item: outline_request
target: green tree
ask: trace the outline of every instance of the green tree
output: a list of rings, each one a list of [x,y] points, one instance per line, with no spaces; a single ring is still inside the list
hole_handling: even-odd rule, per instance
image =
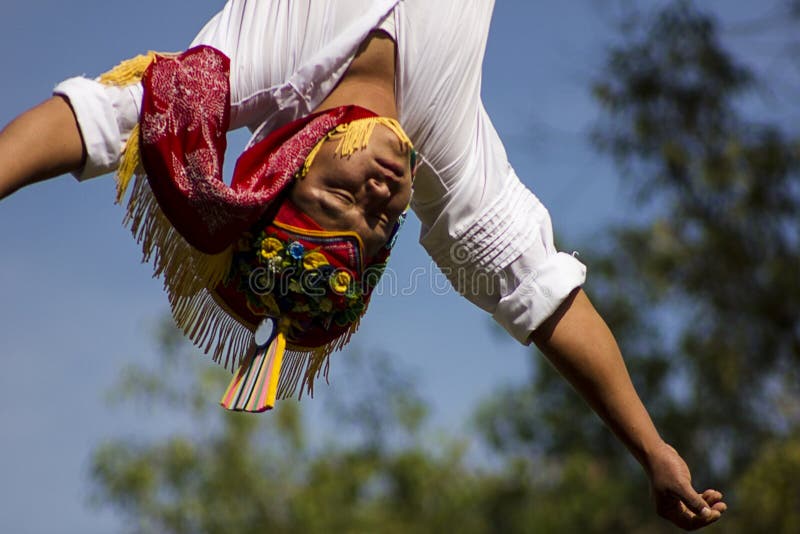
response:
[[[607,78],[596,85],[596,95],[609,116],[596,135],[599,146],[611,152],[633,184],[649,215],[642,222],[614,232],[613,253],[603,257],[605,291],[636,295],[632,320],[645,323],[646,335],[627,351],[636,360],[634,369],[645,391],[659,393],[653,400],[657,413],[697,465],[710,467],[708,475],[727,480],[750,463],[763,440],[785,433],[800,422],[795,412],[775,410],[780,399],[800,399],[800,275],[800,182],[800,146],[796,131],[748,119],[739,99],[755,90],[759,81],[721,46],[715,21],[685,2],[677,2],[659,14],[652,25],[610,55]]]
[[[734,506],[741,505],[740,520],[763,498],[751,492],[774,481],[776,457],[794,450],[790,436],[800,425],[800,142],[792,125],[760,122],[749,117],[745,103],[765,82],[723,47],[715,20],[688,1],[676,1],[648,17],[631,19],[623,27],[621,42],[610,50],[604,72],[593,91],[605,115],[593,135],[598,147],[613,157],[626,178],[638,207],[636,219],[605,232],[610,238],[585,256],[594,271],[587,289],[616,334],[638,388],[663,434],[686,456],[699,485],[726,488]],[[642,477],[622,449],[537,354],[530,384],[509,390],[483,408],[479,419],[488,442],[502,453],[518,455],[535,467],[555,463],[564,467],[555,476],[557,486],[580,488],[580,483],[570,485],[568,466],[583,454],[592,454],[594,469],[607,469],[630,482],[614,485],[609,478],[607,489],[628,496],[619,514],[630,515],[649,532],[663,527],[639,512],[646,507]],[[735,515],[724,520],[726,532],[791,531],[794,519],[749,517],[738,521]],[[797,490],[777,477],[774,482],[787,491],[777,503],[800,503]],[[795,1],[785,9],[782,23],[799,24]],[[593,470],[585,469],[586,488]]]
[[[796,433],[792,437],[775,439],[765,442],[755,459],[749,465],[737,482],[736,487],[741,496],[736,517],[738,532],[771,532],[792,533],[800,531],[800,436]]]
[[[157,369],[128,368],[116,390],[123,401],[137,400],[187,416],[189,428],[162,438],[146,440],[121,437],[99,446],[93,453],[91,469],[95,503],[113,507],[129,519],[130,531],[167,533],[328,532],[440,532],[451,527],[463,532],[489,532],[480,507],[483,474],[469,469],[464,460],[465,443],[447,438],[436,442],[423,440],[424,404],[414,392],[410,380],[391,365],[387,355],[371,354],[369,358],[358,358],[357,353],[339,354],[339,365],[346,365],[356,393],[335,400],[335,436],[316,429],[311,440],[299,402],[284,400],[267,416],[228,413],[207,400],[223,390],[229,374],[194,357],[171,326],[165,326],[161,341],[163,359]]]
[[[637,532],[636,515],[625,514],[625,481],[586,454],[577,454],[563,461],[542,462],[541,471],[531,470],[531,465],[508,455],[494,470],[468,463],[465,455],[469,439],[426,439],[425,404],[414,392],[411,380],[391,364],[387,355],[373,354],[361,358],[357,352],[339,354],[338,365],[346,365],[351,386],[331,402],[334,434],[317,428],[311,433],[300,403],[285,399],[268,415],[231,414],[207,401],[225,386],[229,374],[198,359],[167,322],[161,337],[162,359],[156,368],[129,367],[113,391],[118,400],[143,402],[162,413],[167,411],[190,423],[166,436],[146,439],[122,436],[99,446],[92,454],[91,471],[95,503],[115,509],[126,519],[130,532],[187,533],[275,532],[280,533],[438,533],[450,530],[469,534],[574,532],[579,530]]]

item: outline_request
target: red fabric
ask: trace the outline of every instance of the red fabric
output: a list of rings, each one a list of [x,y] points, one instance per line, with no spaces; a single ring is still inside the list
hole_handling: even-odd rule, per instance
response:
[[[141,156],[152,191],[166,217],[190,245],[207,254],[218,253],[237,242],[244,233],[259,235],[262,231],[285,242],[299,242],[308,250],[317,250],[323,253],[333,267],[347,270],[355,281],[361,281],[364,270],[363,250],[354,236],[314,236],[313,231],[321,229],[309,216],[301,212],[282,195],[318,141],[337,125],[376,115],[358,106],[346,106],[308,116],[279,128],[243,153],[237,162],[231,187],[223,182],[222,172],[230,110],[229,61],[219,50],[200,45],[174,58],[158,58],[146,71],[143,78],[144,93],[141,122]],[[344,334],[358,317],[352,317],[352,307],[343,296],[330,295],[340,323],[343,309],[351,318],[347,324],[333,324],[330,317],[311,317],[290,310],[307,295],[293,293],[290,301],[280,301],[281,314],[292,318],[293,327],[287,340],[295,346],[310,347],[322,346]],[[231,270],[231,277],[212,290],[239,319],[257,325],[265,316],[264,310],[254,309],[254,294],[248,295],[246,281],[237,262],[258,266],[256,253],[234,247],[237,257]],[[388,248],[372,260],[376,263],[385,262],[389,253]],[[363,305],[368,303],[371,287],[363,294]],[[274,221],[290,225],[293,229],[279,228]]]
[[[287,186],[319,139],[337,125],[376,114],[356,106],[347,106],[315,114],[283,126],[243,153],[237,162],[231,187],[223,182],[222,172],[230,110],[229,59],[219,51],[207,46],[198,46],[174,58],[159,58],[146,70],[142,81],[144,88],[141,123],[141,155],[151,188],[162,210],[172,224],[193,247],[208,254],[220,253],[263,216],[265,212]]]

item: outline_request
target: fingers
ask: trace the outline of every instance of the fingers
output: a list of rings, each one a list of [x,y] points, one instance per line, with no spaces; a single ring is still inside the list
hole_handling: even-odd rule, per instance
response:
[[[674,449],[666,448],[667,453],[652,464],[651,478],[657,513],[677,526],[687,530],[695,530],[706,526],[718,520],[727,509],[727,505],[723,502],[721,493],[713,489],[707,489],[701,494],[694,489],[691,483],[691,476],[687,466]]]
[[[722,501],[723,495],[721,492],[712,489],[708,489],[702,493],[702,497],[711,508],[713,510],[719,511],[721,514],[727,510],[727,505]]]
[[[727,505],[722,500],[722,493],[712,489],[707,489],[702,494],[698,494],[693,491],[687,497],[684,501],[687,508],[687,515],[691,516],[686,526],[687,530],[695,530],[706,526],[718,520],[727,509]]]
[[[707,502],[706,498],[706,493],[712,492],[714,490],[708,490],[702,496],[689,486],[688,488],[684,488],[684,490],[679,497],[690,511],[699,516],[705,518],[709,518],[713,515],[713,511],[710,506],[712,503]]]
[[[664,516],[678,526],[687,530],[695,530],[706,526],[718,520],[726,509],[726,505],[721,501],[722,494],[714,490],[707,490],[702,494],[698,493],[688,484],[679,494],[675,495],[678,501],[677,505]]]

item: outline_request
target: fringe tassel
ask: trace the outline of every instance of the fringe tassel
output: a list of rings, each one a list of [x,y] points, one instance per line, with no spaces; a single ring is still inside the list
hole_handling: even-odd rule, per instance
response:
[[[153,62],[157,61],[158,56],[176,56],[176,53],[158,53],[154,51],[149,51],[145,54],[136,56],[120,63],[110,70],[100,75],[98,79],[100,83],[107,85],[124,86],[140,82],[146,70]],[[142,173],[139,148],[139,125],[137,124],[131,132],[123,152],[123,156],[117,174],[117,192],[116,203],[121,203],[123,197],[131,179],[136,173]]]
[[[142,245],[143,262],[153,261],[154,277],[163,276],[165,287],[176,324],[193,343],[199,346],[207,353],[212,352],[213,361],[221,363],[224,356],[224,367],[233,369],[239,363],[240,355],[245,354],[252,337],[252,328],[238,321],[214,298],[207,288],[214,288],[228,273],[232,259],[232,247],[216,255],[204,254],[191,247],[172,226],[164,215],[150,189],[146,177],[137,173],[123,223],[130,228],[135,240]]]
[[[322,347],[314,349],[296,349],[293,354],[303,355],[306,361],[306,367],[300,382],[300,388],[299,399],[305,390],[311,398],[314,394],[314,385],[316,380],[322,375],[327,383],[329,383],[330,359],[331,354],[344,348],[358,329],[360,325],[360,317],[349,329],[346,333]],[[298,384],[299,383],[295,382],[286,390],[293,396]]]
[[[406,148],[412,148],[413,146],[410,140],[400,125],[396,120],[386,117],[374,117],[361,119],[339,126],[328,136],[332,139],[341,138],[336,150],[342,157],[346,157],[352,154],[357,150],[365,148],[368,144],[374,130],[377,125],[381,125],[386,127],[392,131]]]
[[[117,193],[115,203],[120,204],[128,188],[130,182],[134,175],[143,173],[139,147],[140,135],[140,127],[138,122],[131,132],[124,149],[121,162],[116,175],[117,187]]]
[[[314,160],[320,151],[323,144],[328,140],[339,139],[336,151],[341,157],[348,157],[357,151],[367,146],[377,125],[382,125],[388,128],[398,137],[405,148],[413,151],[413,144],[396,119],[385,117],[368,117],[370,118],[359,119],[336,127],[318,142],[309,154],[300,173],[301,178],[307,175]]]
[[[284,370],[282,374],[278,388],[278,397],[282,399],[294,396],[296,390],[303,376],[309,360],[309,353],[293,351],[287,351],[284,355]]]
[[[133,58],[124,61],[99,77],[99,81],[104,84],[121,86],[128,85],[139,82],[148,66],[156,60],[157,54],[155,51],[149,51],[143,55],[138,55]]]
[[[174,319],[185,335],[195,344],[207,353],[214,349],[212,355],[213,361],[233,370],[236,365],[240,365],[243,358],[251,344],[253,335],[253,329],[235,319],[224,307],[220,306],[218,302],[210,292],[205,289],[192,296],[170,299]]]
[[[150,189],[146,179],[143,175],[137,175],[123,224],[130,228],[136,241],[142,245],[144,263],[152,259],[154,266],[154,277],[164,276],[164,286],[171,297],[192,295],[205,288],[216,286],[227,275],[232,259],[232,246],[218,254],[208,255],[198,251],[188,244],[164,215]]]
[[[379,118],[368,118],[354,121],[345,125],[341,125],[334,129],[331,139],[340,139],[335,152],[344,157],[352,155],[356,150],[364,148],[367,146]]]
[[[323,145],[329,138],[328,136],[324,136],[314,147],[309,153],[306,159],[300,172],[300,178],[305,177],[308,173],[310,169],[313,162],[321,149]]]

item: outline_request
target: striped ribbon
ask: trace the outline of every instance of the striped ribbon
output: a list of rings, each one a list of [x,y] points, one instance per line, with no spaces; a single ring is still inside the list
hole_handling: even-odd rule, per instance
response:
[[[242,364],[228,386],[220,402],[223,407],[231,411],[262,412],[274,407],[286,343],[286,339],[283,328],[279,328],[277,334],[273,336],[269,342],[257,348]]]

